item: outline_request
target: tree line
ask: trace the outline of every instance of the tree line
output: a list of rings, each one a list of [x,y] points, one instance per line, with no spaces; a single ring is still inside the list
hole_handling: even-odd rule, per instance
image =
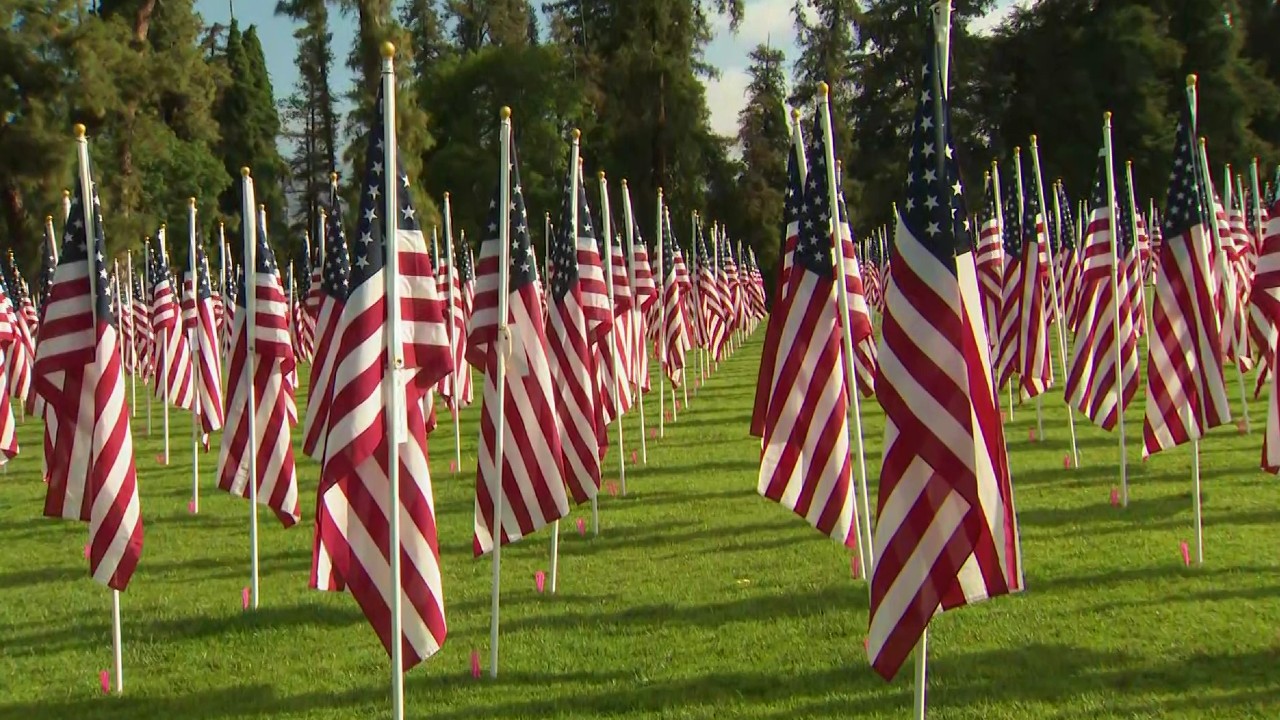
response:
[[[475,243],[497,176],[497,107],[511,105],[530,210],[559,213],[569,130],[580,128],[589,177],[604,169],[613,189],[626,178],[641,228],[651,236],[658,186],[672,206],[677,235],[687,242],[689,212],[724,222],[731,236],[754,247],[768,275],[776,262],[790,132],[787,106],[811,110],[819,81],[831,83],[836,148],[845,165],[842,181],[857,230],[886,224],[904,183],[907,142],[928,5],[918,0],[794,0],[795,57],[764,44],[751,51],[748,88],[735,137],[721,137],[711,129],[704,83],[718,72],[705,55],[717,19],[735,29],[752,8],[739,0],[278,0],[275,11],[296,21],[293,39],[259,37],[256,28],[204,23],[191,0],[0,0],[0,71],[8,81],[0,95],[0,228],[16,249],[24,272],[34,272],[45,214],[57,214],[73,168],[72,122],[88,125],[112,254],[136,248],[165,221],[183,225],[188,197],[197,198],[206,237],[224,221],[230,238],[239,235],[239,167],[251,166],[279,256],[299,259],[304,235],[328,200],[329,174],[339,172],[346,201],[355,202],[367,128],[381,67],[378,47],[387,39],[397,45],[399,145],[425,227],[439,220],[438,199],[450,192],[455,225]],[[1200,126],[1213,160],[1242,168],[1254,155],[1274,164],[1280,130],[1280,11],[1271,0],[1042,0],[1015,11],[995,30],[978,33],[974,24],[994,8],[994,0],[954,0],[951,75],[953,119],[962,171],[975,208],[984,170],[1037,134],[1047,179],[1061,177],[1075,198],[1088,193],[1105,109],[1114,113],[1116,155],[1133,159],[1139,196],[1162,202],[1176,118],[1187,72],[1200,75]],[[271,87],[262,42],[294,42],[299,81],[293,88]],[[335,47],[332,29],[339,22],[355,24],[356,38],[351,48]],[[349,88],[333,86],[336,62],[345,62],[356,79]],[[185,258],[185,243],[172,243],[176,263]]]

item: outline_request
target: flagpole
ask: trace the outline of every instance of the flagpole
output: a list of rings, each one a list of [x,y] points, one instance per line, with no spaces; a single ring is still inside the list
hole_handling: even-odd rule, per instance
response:
[[[1025,193],[1021,161],[1021,147],[1014,147],[1016,190],[1018,200],[1019,232],[1026,233],[1021,223],[1025,222]],[[1037,441],[1042,441],[1044,436],[1043,429],[1042,392],[1035,399],[1037,429],[1036,434]],[[1018,317],[1019,329],[1018,350],[1015,358],[1020,382],[1023,378],[1024,372],[1021,361],[1021,339],[1022,333],[1021,326],[1022,320]],[[1025,269],[1020,269],[1021,272],[1025,275]],[[1019,303],[1019,311],[1021,314],[1021,303]],[[1020,389],[1019,396],[1023,394]],[[1025,245],[1025,238],[1022,239]]]
[[[491,528],[493,548],[490,644],[491,678],[496,679],[498,675],[499,636],[500,566],[503,510],[502,477],[504,470],[503,455],[506,424],[505,409],[506,392],[507,354],[511,349],[511,331],[509,325],[510,216],[510,184],[512,125],[510,108],[505,106],[500,109],[500,124],[499,257],[497,302],[498,306],[498,322],[495,381],[497,394],[497,416],[494,446],[494,476],[490,490],[494,504],[494,522]]]
[[[71,204],[70,191],[64,188],[62,196],[62,206],[64,222],[64,231],[65,233],[67,223],[69,219]]]
[[[400,445],[408,440],[406,397],[402,391],[400,374],[405,368],[404,351],[401,342],[397,230],[400,205],[398,201],[399,179],[395,115],[396,103],[396,81],[393,64],[395,48],[389,41],[382,44],[383,133],[385,162],[383,177],[384,190],[383,233],[385,263],[386,329],[385,335],[387,364],[382,382],[387,426],[388,458],[387,462],[389,535],[388,544],[391,596],[390,610],[392,720],[402,720],[404,715],[402,600],[402,551],[400,539]]]
[[[199,384],[201,356],[196,347],[199,323],[198,274],[198,264],[196,260],[196,242],[197,220],[196,198],[190,197],[188,204],[189,263],[191,274],[193,310],[196,315],[196,333],[189,338],[191,354],[192,375]],[[193,463],[192,488],[192,514],[199,514],[199,460],[200,414],[201,404],[199,396],[199,389],[195,388],[192,405],[192,441]],[[183,324],[180,317],[179,328]]]
[[[660,403],[659,426],[659,438],[665,438],[665,390],[667,342],[666,336],[667,324],[666,289],[664,261],[665,233],[663,206],[663,191],[660,186],[657,190],[657,215],[656,230],[658,238],[656,259],[658,270],[658,300],[660,321],[658,331],[659,388],[658,393]]]
[[[76,137],[81,195],[84,200],[82,207],[86,238],[90,246],[94,245],[97,234],[95,227],[94,196],[93,186],[89,171],[89,157],[84,125],[76,124],[74,130]],[[112,626],[113,654],[117,694],[123,694],[123,676],[120,591],[112,588]],[[96,284],[99,280],[93,271],[87,273],[89,285],[89,297],[96,298]],[[65,194],[64,201],[68,208],[64,218],[69,220],[69,194]],[[93,304],[96,324],[96,300]],[[91,252],[90,263],[93,261]]]
[[[164,377],[160,379],[157,371],[157,377],[163,389],[163,426],[164,442],[163,465],[167,466],[171,463],[170,454],[170,405],[171,401],[170,386],[168,379],[169,367],[168,363],[170,359],[168,355],[169,343],[173,341],[170,333],[167,329],[164,334],[164,341],[161,355],[164,359]],[[162,223],[157,236],[163,265],[168,269],[169,265],[167,254],[167,232],[166,225]],[[181,324],[180,311],[178,321],[174,328],[180,328]],[[171,282],[173,277],[164,278]]]
[[[1065,330],[1062,307],[1058,291],[1060,278],[1057,269],[1057,265],[1050,246],[1047,254],[1050,278],[1049,287],[1054,310],[1062,371],[1064,376],[1069,372],[1066,355]],[[1042,175],[1036,135],[1030,135],[1030,147],[1035,175],[1036,189],[1041,217],[1045,219],[1047,232],[1047,207],[1044,196]],[[1074,408],[1067,402],[1071,453],[1073,467],[1079,468],[1079,457],[1074,418]],[[1062,232],[1060,226],[1057,231]]]
[[[621,181],[628,260],[628,281],[633,293],[632,320],[632,338],[639,337],[639,346],[632,348],[635,385],[639,408],[640,438],[642,462],[647,465],[647,446],[643,380],[639,374],[640,356],[647,352],[644,332],[642,332],[644,315],[641,308],[642,302],[637,289],[634,246],[635,242],[635,229],[633,211],[626,178]],[[626,480],[624,475],[621,482],[621,495],[626,496]]]
[[[1002,188],[998,163],[994,158],[991,164],[991,174],[995,204],[995,212],[1000,232],[1002,236],[1005,230],[1005,220],[1003,216]],[[1014,417],[1014,402],[1013,383],[1011,378],[1008,387],[1008,394],[1009,406],[1008,421],[1012,421]],[[998,370],[993,363],[993,385],[996,389],[997,401],[999,383]],[[1003,281],[1004,268],[1002,266],[1001,273]],[[882,286],[885,280],[882,279]]]
[[[1197,566],[1203,564],[1203,545],[1199,443],[1198,438],[1192,438],[1193,506]],[[1202,211],[1208,220],[1212,229],[1211,237],[1216,239],[1216,214],[1213,204],[1213,190],[1208,174],[1207,157],[1203,140],[1200,142],[1200,160],[1202,165],[1197,171],[1197,185],[1203,185],[1204,196],[1197,198],[1197,202],[1207,202],[1207,207],[1202,207]],[[1186,80],[1186,91],[1192,124],[1191,137],[1196,137],[1197,112],[1197,75],[1189,74]],[[1214,241],[1215,249],[1220,250],[1220,245]],[[1219,267],[1223,267],[1222,259],[1219,255]]]
[[[626,475],[623,414],[621,404],[620,382],[625,381],[620,375],[618,337],[618,327],[615,322],[613,331],[608,334],[611,353],[612,378],[611,387],[615,412],[618,437],[619,478],[621,484],[625,485]],[[611,310],[616,314],[616,307],[613,268],[613,234],[610,203],[605,173],[602,169],[598,174],[601,199],[601,209],[604,234],[609,257],[602,259],[606,264],[605,271],[607,291]],[[598,494],[593,496],[593,511]]]
[[[259,605],[259,570],[257,496],[257,431],[255,387],[253,380],[256,376],[256,332],[257,216],[253,181],[248,167],[243,167],[241,171],[242,177],[242,233],[244,245],[243,264],[246,346],[245,371],[241,378],[232,378],[231,383],[244,381],[247,393],[247,402],[245,415],[247,432],[248,486],[249,492],[251,561],[250,565],[251,595],[251,606],[255,611]]]
[[[457,329],[454,322],[454,311],[461,308],[460,299],[455,299],[454,277],[460,278],[458,271],[454,248],[451,213],[451,196],[447,190],[444,194],[444,218],[445,243],[449,259],[446,291],[449,310],[447,326],[451,354],[458,346]],[[458,473],[462,473],[460,442],[460,415],[462,396],[461,369],[455,364],[451,372],[454,397],[453,420],[455,439],[455,468]]]
[[[1119,264],[1120,260],[1117,234],[1116,199],[1112,137],[1112,114],[1108,111],[1103,114],[1103,144],[1106,169],[1105,177],[1108,207],[1107,211],[1108,219],[1109,245],[1111,256],[1111,282],[1113,309],[1112,317],[1116,391],[1116,408],[1118,420],[1118,438],[1120,458],[1119,466],[1121,486],[1121,500],[1123,508],[1128,506],[1127,463],[1123,399],[1124,386],[1122,352],[1123,339],[1121,335],[1121,288],[1119,282]]]
[[[874,566],[864,448],[853,346],[851,335],[849,303],[844,264],[843,235],[839,214],[839,189],[837,184],[829,94],[829,86],[821,81],[818,85],[818,100],[826,157],[826,180],[828,184],[829,220],[828,234],[833,248],[834,281],[840,321],[846,389],[852,402],[854,426],[851,433],[855,442],[858,464],[857,486],[861,502],[855,497],[855,505],[859,515],[859,561],[862,568],[868,570]]]
[[[133,371],[130,376],[131,386],[131,398],[130,413],[131,417],[136,414],[136,382],[140,369],[140,359],[137,352],[137,339],[140,332],[137,323],[137,318],[133,314],[133,304],[136,300],[133,296],[133,272],[132,253],[130,249],[127,254],[127,276],[129,299],[129,307],[127,311],[129,315],[132,334],[130,345],[134,346],[130,350],[133,360],[132,367]],[[51,227],[51,219],[47,221]]]

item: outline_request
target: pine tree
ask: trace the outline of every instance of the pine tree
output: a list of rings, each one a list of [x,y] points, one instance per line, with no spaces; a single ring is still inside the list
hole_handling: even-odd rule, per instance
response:
[[[746,104],[739,114],[738,143],[742,151],[743,171],[737,181],[738,194],[742,197],[743,214],[728,217],[741,218],[741,229],[730,228],[738,231],[738,237],[757,249],[757,256],[765,273],[772,277],[776,269],[784,195],[787,181],[786,172],[787,154],[789,150],[789,121],[784,103],[786,96],[783,52],[759,44],[751,53]]]
[[[318,202],[326,193],[329,182],[329,173],[337,171],[337,121],[333,94],[329,84],[329,71],[334,59],[332,49],[332,34],[328,28],[328,10],[324,0],[285,0],[277,4],[276,13],[287,15],[303,23],[293,34],[298,43],[297,58],[299,81],[294,93],[287,98],[284,104],[289,137],[294,145],[294,152],[289,162],[290,190],[295,199],[289,205],[297,211],[293,221],[295,235],[301,235],[304,230],[314,231],[318,221]]]

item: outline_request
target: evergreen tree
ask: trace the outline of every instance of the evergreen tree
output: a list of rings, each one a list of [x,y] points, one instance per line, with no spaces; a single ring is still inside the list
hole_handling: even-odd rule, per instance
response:
[[[334,59],[332,49],[332,34],[328,28],[328,10],[324,0],[285,0],[277,4],[276,13],[287,15],[303,23],[293,34],[298,43],[297,60],[299,82],[294,92],[284,103],[289,131],[287,135],[294,145],[294,152],[289,162],[290,190],[294,198],[289,206],[295,210],[293,234],[300,235],[302,230],[314,231],[318,221],[318,201],[325,196],[329,183],[329,173],[337,171],[337,121],[333,94],[329,84],[329,71]]]
[[[855,96],[866,91],[857,85],[855,70],[858,59],[856,36],[862,16],[857,0],[797,0],[793,7],[797,36],[797,45],[800,51],[794,65],[794,87],[790,99],[791,104],[802,111],[806,133],[817,103],[819,83],[826,82],[829,86],[835,155],[848,166],[854,157],[854,133],[852,129]],[[846,187],[846,195],[857,199],[856,184],[850,179],[853,174],[847,173],[841,180]],[[851,202],[850,207],[855,216],[860,203]],[[870,94],[879,102],[879,95],[877,91]]]
[[[772,278],[776,270],[784,196],[787,181],[786,166],[790,143],[789,121],[784,103],[786,96],[783,52],[760,44],[752,51],[746,104],[739,115],[738,143],[742,152],[743,169],[736,185],[742,200],[742,213],[724,217],[741,218],[741,228],[731,227],[737,236],[755,248],[764,273]]]

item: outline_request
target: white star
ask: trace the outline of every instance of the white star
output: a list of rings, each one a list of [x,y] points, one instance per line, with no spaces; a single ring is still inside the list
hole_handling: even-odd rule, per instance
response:
[[[931,157],[935,151],[933,143],[926,143],[923,148],[923,154],[927,157]]]
[[[932,183],[936,182],[936,173],[933,169],[929,169],[925,171],[924,178],[925,183]]]
[[[930,195],[927,199],[925,203],[926,208],[932,210],[938,207],[938,202],[936,196]]]
[[[411,205],[407,205],[401,210],[405,220],[411,220],[415,219],[416,212]]]
[[[383,163],[380,161],[375,161],[373,165],[373,171],[375,175],[381,176],[383,171]]]
[[[377,185],[370,185],[368,192],[369,197],[376,202],[379,196],[379,190]]]
[[[934,222],[930,222],[925,231],[930,235],[936,235],[940,230],[938,223]]]
[[[361,237],[359,238],[359,242],[365,245],[369,245],[372,241],[371,233],[362,233]]]

